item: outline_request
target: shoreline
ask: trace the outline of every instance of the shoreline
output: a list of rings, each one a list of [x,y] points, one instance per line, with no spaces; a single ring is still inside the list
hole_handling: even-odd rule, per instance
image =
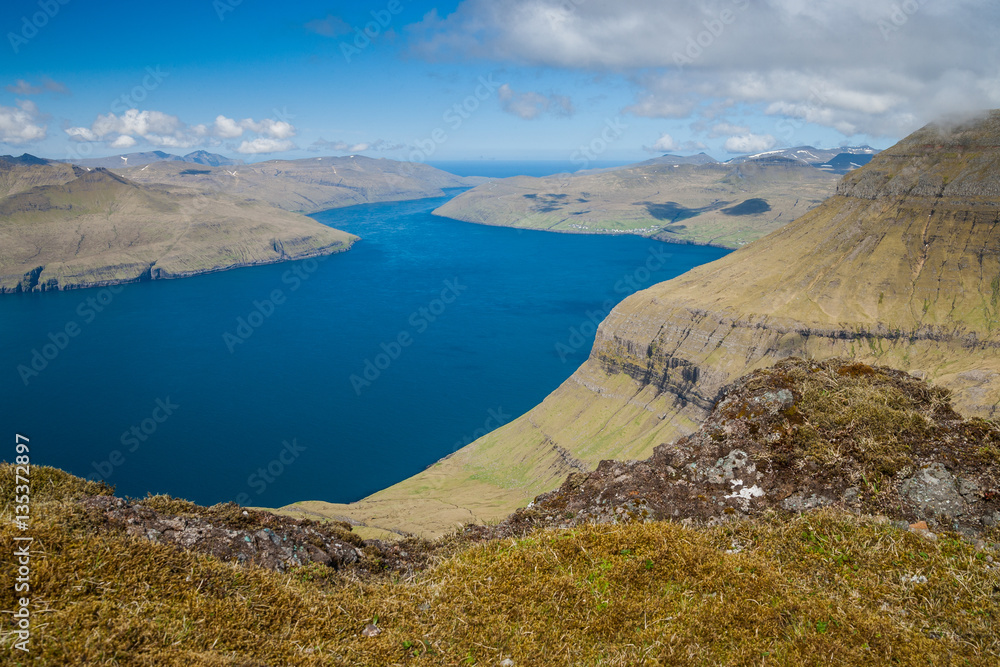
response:
[[[344,245],[327,246],[312,252],[306,252],[291,256],[277,258],[272,261],[261,261],[243,262],[226,266],[218,266],[200,270],[172,273],[155,268],[156,263],[148,265],[147,269],[134,278],[100,280],[76,283],[50,285],[41,283],[25,290],[20,283],[11,288],[0,284],[0,294],[35,294],[107,287],[157,281],[181,279],[216,273],[243,268],[270,265],[319,257],[327,257],[349,251],[361,238],[356,236]],[[37,269],[22,275],[22,279]]]
[[[560,229],[545,229],[530,227],[523,227],[514,225],[467,220],[439,214],[432,210],[431,214],[443,219],[464,223],[485,226],[502,227],[519,230],[567,234],[601,236],[635,236],[657,241],[668,244],[683,245],[691,245],[712,247],[734,251],[744,246],[735,246],[707,241],[698,241],[687,239],[667,239],[656,236],[642,234],[631,232],[615,232],[579,231]]]

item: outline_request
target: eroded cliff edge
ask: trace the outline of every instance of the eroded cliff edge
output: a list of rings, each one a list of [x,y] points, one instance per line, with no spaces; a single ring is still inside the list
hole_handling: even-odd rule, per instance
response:
[[[717,261],[643,291],[623,301],[600,326],[590,359],[538,407],[412,478],[350,506],[310,504],[309,511],[348,516],[379,527],[437,534],[459,522],[500,517],[538,494],[553,489],[581,465],[592,468],[602,459],[643,459],[657,446],[692,432],[707,415],[723,387],[740,376],[790,356],[818,359],[837,357],[901,368],[953,391],[956,409],[971,416],[994,417],[1000,394],[1000,356],[997,352],[1000,297],[1000,112],[995,111],[971,120],[926,126],[842,180],[835,196],[786,227]]]

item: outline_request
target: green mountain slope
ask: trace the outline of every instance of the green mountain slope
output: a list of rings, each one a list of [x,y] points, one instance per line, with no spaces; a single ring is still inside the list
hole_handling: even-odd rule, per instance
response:
[[[493,181],[459,195],[433,212],[438,215],[475,223],[575,233],[615,234],[630,233],[670,242],[709,244],[737,248],[779,228],[822,202],[833,193],[838,177],[798,160],[762,158],[736,165],[712,163],[707,164],[673,163],[667,157],[621,169],[537,178],[523,176]]]
[[[655,446],[692,432],[715,403],[722,387],[737,377],[789,356],[822,359],[836,356],[902,368],[952,390],[958,410],[974,416],[995,416],[1000,392],[1000,111],[973,120],[924,128],[842,179],[836,194],[819,207],[767,237],[710,264],[636,294],[622,302],[600,326],[590,359],[539,406],[416,476],[350,506],[312,506],[312,510],[355,517],[372,525],[437,533],[460,521],[496,518],[557,485],[571,472],[595,467],[601,459],[646,459]]]
[[[139,183],[167,185],[188,188],[207,193],[221,193],[251,201],[264,202],[289,211],[312,213],[326,209],[374,202],[397,201],[442,196],[444,188],[467,187],[480,184],[488,179],[459,177],[423,164],[354,156],[350,157],[323,157],[294,160],[274,160],[246,165],[212,166],[172,161],[160,161],[145,166],[112,171]]]
[[[241,201],[223,194],[205,195],[192,190],[145,187],[104,170],[85,171],[65,164],[16,166],[6,172],[7,190],[16,192],[0,200],[0,292],[77,288],[153,279],[174,278],[244,266],[322,255],[345,250],[356,240],[354,236],[266,204]],[[28,183],[48,180],[50,184],[26,188]]]

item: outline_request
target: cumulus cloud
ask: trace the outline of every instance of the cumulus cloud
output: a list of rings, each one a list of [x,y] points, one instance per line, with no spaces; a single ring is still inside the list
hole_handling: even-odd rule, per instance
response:
[[[215,135],[221,138],[237,138],[243,135],[244,129],[241,125],[234,120],[221,115],[215,118],[214,127]]]
[[[727,152],[743,154],[748,153],[757,153],[769,150],[777,145],[777,139],[769,134],[763,135],[749,133],[744,135],[730,137],[724,144],[724,148]]]
[[[670,152],[678,150],[680,146],[670,134],[665,134],[661,135],[651,148],[651,152]]]
[[[271,153],[288,151],[297,148],[292,141],[265,137],[258,137],[252,140],[245,140],[235,149],[237,153],[246,154],[252,154]]]
[[[153,146],[164,148],[189,148],[200,145],[217,145],[226,139],[244,139],[234,150],[243,153],[264,153],[286,151],[297,147],[290,139],[296,135],[296,128],[285,120],[267,119],[256,121],[251,118],[236,120],[219,114],[211,124],[187,125],[176,116],[153,110],[130,109],[120,115],[113,113],[99,115],[89,127],[69,127],[65,131],[71,140],[81,142],[103,142],[111,148],[128,148],[136,145],[141,141]]]
[[[409,28],[412,53],[432,60],[478,57],[524,65],[623,73],[638,85],[637,99],[626,111],[635,115],[657,118],[688,117],[697,105],[723,101],[750,105],[779,119],[791,118],[835,128],[846,135],[864,133],[880,136],[900,136],[948,111],[1000,107],[1000,46],[993,33],[1000,19],[1000,5],[993,0],[953,0],[947,3],[851,0],[818,3],[801,0],[673,0],[666,9],[662,0],[631,0],[627,3],[587,2],[580,0],[465,0],[448,16],[432,12]]]
[[[545,95],[534,91],[522,92],[516,92],[507,84],[502,84],[498,90],[498,96],[503,110],[526,120],[534,119],[546,112],[550,112],[558,116],[570,116],[574,111],[572,103],[569,97],[556,94]]]
[[[137,141],[133,137],[126,135],[121,135],[109,144],[109,147],[119,149],[130,148],[136,145]]]
[[[46,137],[47,127],[41,122],[41,115],[36,105],[29,100],[18,100],[15,107],[0,106],[0,143],[19,145],[41,140]]]
[[[342,19],[329,13],[325,18],[311,21],[305,24],[306,30],[322,36],[332,38],[351,33],[351,26]]]

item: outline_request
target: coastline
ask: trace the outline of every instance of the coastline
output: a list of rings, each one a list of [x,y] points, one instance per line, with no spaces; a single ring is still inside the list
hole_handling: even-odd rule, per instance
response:
[[[156,268],[156,262],[147,265],[146,269],[136,276],[117,279],[109,279],[62,283],[55,279],[37,282],[27,289],[23,288],[23,279],[35,273],[35,280],[44,270],[44,266],[20,276],[21,281],[13,286],[6,284],[6,279],[14,276],[0,276],[0,294],[23,294],[98,288],[163,280],[175,280],[254,266],[261,266],[335,255],[350,250],[361,237],[353,236],[344,242],[338,242],[323,247],[286,256],[277,257],[272,260],[261,260],[240,262],[224,266],[216,266],[190,271],[172,271]],[[115,267],[102,267],[110,270]]]

